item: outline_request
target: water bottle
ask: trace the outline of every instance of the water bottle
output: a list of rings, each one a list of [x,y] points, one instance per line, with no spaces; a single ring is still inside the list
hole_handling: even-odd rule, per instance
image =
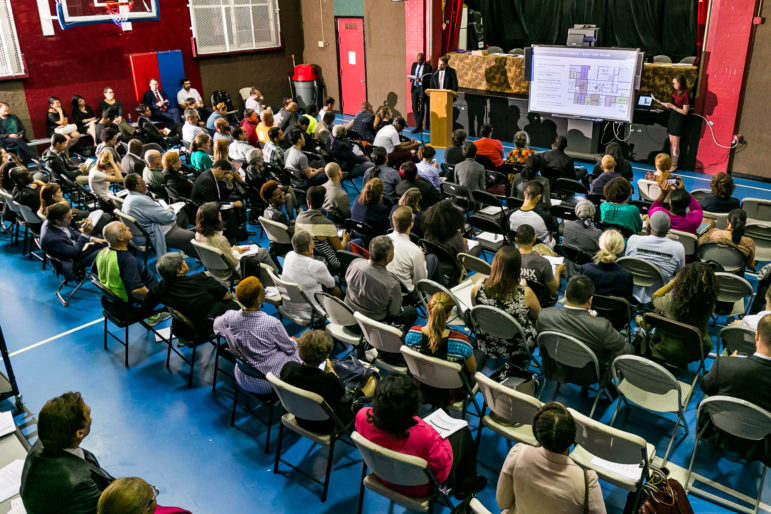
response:
[[[131,113],[128,113],[128,123],[131,124],[133,123],[133,118]]]

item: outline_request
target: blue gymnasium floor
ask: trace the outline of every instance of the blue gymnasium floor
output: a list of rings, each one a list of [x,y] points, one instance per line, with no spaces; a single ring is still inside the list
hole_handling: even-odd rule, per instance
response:
[[[35,416],[47,399],[69,390],[80,391],[92,409],[93,427],[83,446],[95,453],[103,466],[115,476],[141,476],[160,489],[159,503],[182,506],[196,513],[317,512],[355,512],[362,464],[356,450],[338,444],[327,503],[319,503],[320,488],[282,464],[279,476],[271,473],[278,431],[274,425],[270,455],[263,454],[265,427],[239,409],[235,429],[229,426],[232,389],[228,378],[222,379],[216,393],[212,394],[213,358],[210,345],[199,350],[193,389],[186,389],[188,366],[172,355],[170,371],[164,368],[166,348],[140,327],[131,327],[130,368],[123,367],[123,347],[112,341],[104,352],[99,297],[92,285],[85,286],[65,309],[53,294],[58,284],[51,271],[40,271],[40,263],[21,257],[20,245],[12,247],[6,234],[0,237],[1,300],[0,319],[27,412],[16,416],[26,435],[35,441]],[[702,445],[695,471],[752,497],[756,495],[760,467],[745,465]],[[497,474],[508,450],[504,439],[485,429],[479,457],[479,472],[488,478],[488,486],[478,497],[494,513]],[[640,435],[656,445],[659,457],[666,451],[672,423],[654,421],[641,410],[632,410],[630,415],[620,414],[615,426]],[[321,477],[324,473],[326,451],[309,452],[310,443],[290,435],[285,440],[284,457]],[[687,467],[694,440],[696,409],[702,395],[698,387],[685,415],[691,432],[683,441],[681,429],[669,462],[674,466]],[[747,180],[737,180],[737,197],[771,198],[771,186]],[[578,390],[566,385],[555,398],[587,414],[593,398],[581,397]],[[626,492],[602,482],[608,513],[622,513]],[[400,508],[371,493],[365,495],[364,512],[404,512]],[[691,495],[695,513],[719,513],[731,511]],[[687,189],[709,188],[708,177],[686,172],[682,173]],[[599,420],[608,423],[616,405],[604,401],[598,406]],[[766,484],[763,502],[771,503],[771,478]],[[301,326],[287,325],[290,335],[300,334]],[[552,385],[541,399],[546,401],[555,397]],[[648,167],[635,165],[636,178],[640,178]],[[12,399],[0,403],[0,410],[12,409]],[[267,244],[266,238],[252,237],[258,243]],[[478,419],[470,417],[473,432]]]

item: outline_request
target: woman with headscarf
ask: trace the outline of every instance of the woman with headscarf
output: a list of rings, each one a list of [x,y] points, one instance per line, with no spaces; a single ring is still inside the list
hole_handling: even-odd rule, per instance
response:
[[[591,201],[583,200],[576,205],[575,210],[578,220],[568,220],[564,222],[563,237],[563,244],[593,254],[599,250],[598,242],[599,238],[603,231],[594,225],[595,207]]]

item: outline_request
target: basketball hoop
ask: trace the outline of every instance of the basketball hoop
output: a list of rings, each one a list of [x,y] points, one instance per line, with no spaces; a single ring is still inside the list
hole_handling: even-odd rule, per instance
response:
[[[108,0],[106,3],[106,9],[115,25],[120,26],[128,21],[128,15],[130,12],[133,5],[133,1],[118,1]]]

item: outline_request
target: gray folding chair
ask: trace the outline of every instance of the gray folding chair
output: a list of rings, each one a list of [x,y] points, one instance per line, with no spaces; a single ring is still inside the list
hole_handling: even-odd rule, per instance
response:
[[[400,350],[403,343],[404,336],[401,330],[394,327],[371,319],[358,312],[354,312],[354,317],[362,330],[363,336],[368,345],[377,350],[379,356],[373,360],[372,364],[379,368],[391,373],[395,373],[406,374],[408,369],[406,365],[394,364],[383,359],[379,354],[386,353],[394,355],[398,355],[401,360],[401,354]]]
[[[538,334],[537,341],[541,357],[545,380],[552,380],[559,384],[572,383],[584,387],[597,384],[597,394],[589,415],[592,417],[603,392],[612,400],[606,388],[600,385],[601,373],[597,357],[589,347],[574,337],[554,331],[545,331]],[[540,394],[545,390],[545,383]]]
[[[492,514],[492,512],[487,509],[475,496],[469,501],[469,507],[474,514]]]
[[[672,58],[666,55],[660,54],[659,55],[655,55],[653,58],[653,62],[656,63],[672,63]]]
[[[41,261],[44,269],[47,259],[40,246],[40,234],[35,232],[32,228],[41,225],[44,221],[30,208],[25,205],[13,202],[18,208],[23,219],[25,228],[23,248],[22,255],[26,254],[27,250],[27,241],[29,238],[29,254],[28,254],[30,261],[34,257]],[[33,252],[33,243],[40,249],[40,255]]]
[[[326,315],[326,319],[330,322],[325,325],[326,332],[335,339],[349,345],[356,346],[360,345],[362,338],[361,333],[350,329],[358,326],[353,310],[342,300],[325,292],[318,292],[314,295],[317,302]]]
[[[682,58],[680,61],[681,64],[689,64],[693,65],[695,63],[696,57],[694,56],[689,56]]]
[[[282,298],[282,302],[278,307],[279,316],[287,318],[298,325],[312,327],[320,326],[324,316],[323,311],[315,304],[311,300],[299,284],[286,281],[276,276],[272,270],[267,270]],[[297,305],[306,305],[311,307],[311,316],[308,318],[300,315],[287,309],[289,303]]]
[[[754,354],[756,350],[755,335],[756,333],[750,329],[734,325],[729,325],[721,329],[718,338],[719,345],[715,352],[719,359],[722,352],[720,346],[730,356],[735,350],[741,355],[748,356]]]
[[[763,440],[771,435],[771,412],[765,410],[750,402],[729,396],[717,395],[706,398],[699,404],[697,416],[697,425],[703,416],[708,416],[714,426],[718,429],[735,437],[755,441]],[[767,467],[764,462],[763,466],[758,495],[754,504],[754,508],[749,508],[694,486],[695,480],[691,484],[691,476],[699,442],[705,431],[709,427],[709,423],[704,423],[701,430],[697,434],[689,465],[685,486],[687,492],[692,493],[741,512],[757,513],[759,509]]]
[[[633,277],[634,286],[647,287],[663,284],[664,278],[660,269],[655,265],[643,259],[635,257],[622,257],[616,262],[621,266],[629,271]]]
[[[763,199],[753,198],[744,198],[741,204],[741,208],[747,213],[747,224],[758,223],[762,224],[767,223],[771,223],[771,201]]]
[[[172,351],[191,367],[188,376],[188,388],[192,388],[197,349],[200,345],[208,343],[212,344],[215,349],[215,355],[220,342],[220,336],[212,332],[207,334],[199,331],[193,322],[179,310],[166,306],[166,308],[176,323],[171,323],[171,330],[167,345],[166,368],[169,369],[170,357]],[[176,337],[185,341],[185,346],[192,347],[192,353],[190,358],[185,357],[179,349],[173,345],[172,341],[175,336],[176,329]],[[215,381],[216,379],[216,366],[215,368]],[[185,333],[180,333],[181,328]]]
[[[689,233],[676,230],[670,230],[667,234],[667,238],[680,242],[683,246],[685,251],[685,255],[688,256],[694,255],[696,254],[698,238],[694,235]]]
[[[725,243],[715,242],[709,242],[699,246],[697,252],[697,259],[703,262],[707,262],[711,261],[721,265],[725,272],[731,273],[739,275],[743,274],[746,262],[744,256],[738,249],[731,245]]]
[[[467,277],[469,276],[469,272],[475,272],[474,279],[477,280],[490,275],[491,265],[486,261],[478,257],[476,257],[466,253],[459,253],[458,258],[464,269],[464,271],[461,282]]]
[[[703,213],[703,221],[711,220],[715,220],[716,224],[716,228],[722,229],[726,229],[727,225],[727,219],[728,213],[718,213],[710,212],[705,210]]]
[[[341,437],[347,433],[348,427],[339,418],[320,395],[288,384],[269,372],[266,377],[276,393],[286,413],[282,415],[277,448],[274,464],[274,474],[278,474],[279,462],[283,463],[322,486],[321,502],[325,502],[328,490],[333,461],[335,443],[339,440],[351,444]],[[329,448],[325,476],[323,482],[281,458],[281,452],[285,427],[300,436],[308,439],[315,443]],[[307,430],[299,425],[297,418],[315,421],[333,420],[334,428],[331,434],[324,434]]]
[[[473,387],[463,371],[463,364],[459,362],[451,362],[447,360],[423,354],[403,344],[400,350],[407,364],[410,373],[421,383],[437,389],[448,390],[464,389],[467,395],[462,401],[461,409],[462,417],[464,417],[469,400],[474,404],[477,416],[481,417],[481,410],[475,398],[475,387]]]
[[[471,329],[476,336],[483,335],[502,340],[517,341],[523,347],[527,354],[527,362],[526,366],[532,364],[541,372],[541,366],[534,358],[526,337],[521,326],[511,315],[496,307],[487,305],[476,305],[469,312],[469,317]]]
[[[424,279],[417,282],[415,286],[415,290],[417,294],[426,315],[428,311],[428,305],[433,295],[439,292],[443,292],[449,296],[453,302],[454,306],[451,314],[448,318],[447,325],[452,326],[466,327],[465,307],[449,289],[434,281],[428,279]]]
[[[117,208],[113,211],[122,223],[128,226],[132,234],[132,240],[129,241],[129,246],[143,253],[144,257],[144,265],[147,265],[148,256],[150,251],[155,251],[148,233],[137,223],[136,219]],[[143,244],[138,242],[140,239],[144,240]]]
[[[360,434],[354,431],[351,436],[363,459],[362,478],[359,495],[358,514],[362,512],[365,488],[370,490],[412,511],[427,512],[432,512],[434,504],[438,498],[446,507],[453,508],[452,504],[442,491],[436,478],[424,459],[392,450],[379,445],[367,439]],[[400,486],[414,486],[431,485],[431,493],[424,497],[413,497],[405,495],[386,485],[383,481]],[[367,475],[368,467],[372,472]]]
[[[678,427],[682,426],[685,430],[684,438],[690,432],[684,417],[684,409],[691,394],[691,385],[677,380],[673,374],[660,365],[643,357],[631,355],[623,355],[615,358],[612,364],[613,381],[621,396],[609,425],[613,426],[622,404],[629,408],[631,403],[649,411],[658,417],[669,420],[655,413],[673,413],[677,415],[671,437],[664,456],[662,460],[667,461],[674,442]]]
[[[287,245],[291,245],[291,235],[287,226],[283,224],[260,216],[258,220],[265,231],[267,236],[271,243],[274,243]]]
[[[755,244],[755,259],[759,261],[767,261],[771,260],[771,223],[765,224],[753,223],[745,226],[745,230],[744,235],[753,240]]]
[[[717,305],[715,311],[716,315],[738,316],[739,318],[743,318],[749,310],[752,304],[755,294],[753,287],[747,280],[735,274],[724,272],[717,272],[715,275],[717,280],[718,290]]]
[[[190,242],[195,248],[204,267],[207,273],[214,278],[230,289],[231,289],[240,281],[240,274],[236,269],[224,256],[223,252],[219,249],[194,239]]]
[[[696,200],[700,202],[703,198],[712,194],[710,189],[695,189],[690,191],[689,191],[692,197],[696,199]]]

